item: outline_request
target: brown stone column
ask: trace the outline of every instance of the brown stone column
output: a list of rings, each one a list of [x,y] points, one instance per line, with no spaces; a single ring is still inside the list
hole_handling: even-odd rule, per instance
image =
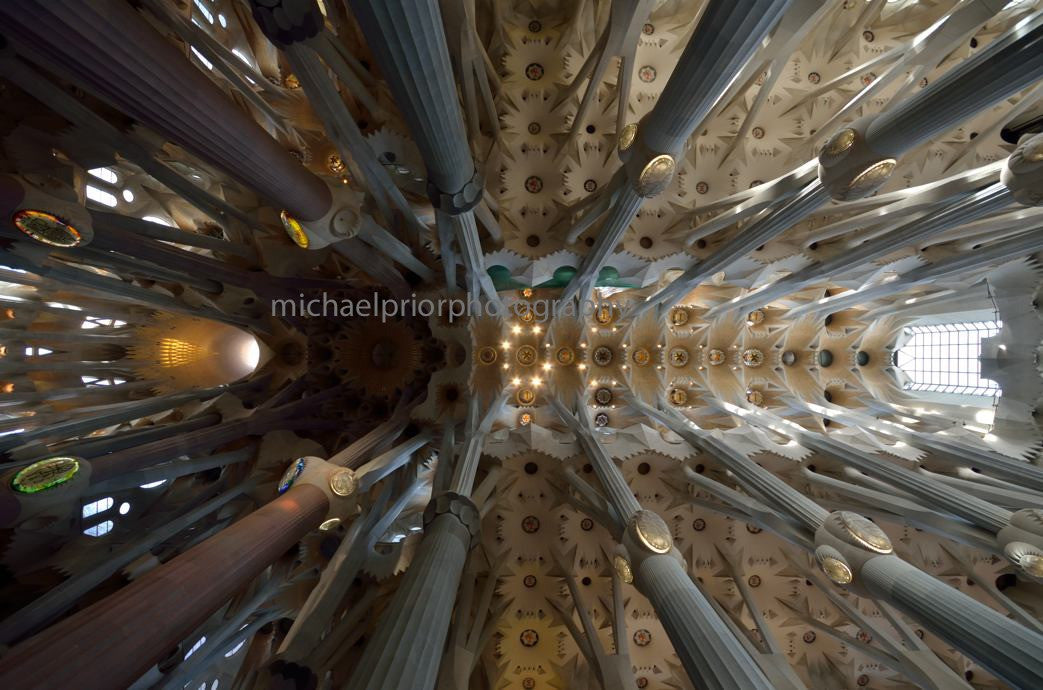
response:
[[[257,574],[291,548],[304,534],[316,528],[328,512],[328,499],[321,489],[306,484],[293,487],[290,491],[165,564],[159,566],[112,595],[80,611],[10,649],[0,660],[0,687],[23,690],[65,688],[84,690],[128,687]]]
[[[124,0],[23,0],[0,3],[0,27],[17,52],[68,78],[205,161],[220,168],[302,222],[320,219],[329,211],[333,200],[328,186],[298,162],[182,53]]]

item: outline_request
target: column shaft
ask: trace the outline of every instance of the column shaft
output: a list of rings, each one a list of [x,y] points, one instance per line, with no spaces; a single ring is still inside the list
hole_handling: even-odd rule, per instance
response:
[[[872,595],[892,604],[1001,679],[1017,688],[1043,688],[1043,668],[1039,665],[1043,656],[1043,636],[1017,624],[989,607],[965,595],[894,556],[880,556],[867,561],[859,571],[858,580]]]
[[[120,0],[97,0],[92,2],[27,0],[22,2],[0,4],[0,23],[19,52],[73,80],[172,141],[219,168],[301,220],[317,220],[331,208],[332,198],[328,185],[307,170],[228,97],[130,5]]]
[[[0,659],[0,686],[10,688],[78,688],[82,690],[126,687],[167,654],[241,587],[295,544],[304,534],[317,527],[329,508],[324,492],[310,485],[301,485],[109,596],[54,625],[13,648]]]

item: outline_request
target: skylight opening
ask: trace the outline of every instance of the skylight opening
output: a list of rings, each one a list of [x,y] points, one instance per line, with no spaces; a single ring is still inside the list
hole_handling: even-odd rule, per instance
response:
[[[83,505],[81,516],[85,518],[91,517],[97,514],[108,510],[113,506],[114,502],[113,497],[105,497]]]
[[[100,167],[87,170],[88,174],[110,184],[117,184],[118,180],[118,176],[116,172],[110,168],[106,167]]]
[[[925,391],[986,397],[998,397],[1003,393],[995,382],[981,376],[980,359],[983,339],[997,335],[1003,324],[997,321],[977,321],[941,324],[919,325],[907,327],[903,333],[910,338],[895,353],[895,363],[911,379],[904,384],[905,391]]]

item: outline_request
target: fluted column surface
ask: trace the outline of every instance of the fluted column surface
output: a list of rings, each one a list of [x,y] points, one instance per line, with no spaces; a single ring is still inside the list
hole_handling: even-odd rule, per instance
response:
[[[437,0],[348,0],[377,62],[408,125],[427,167],[430,180],[441,192],[456,193],[474,176],[474,166],[468,144],[439,6]]]
[[[873,149],[885,155],[896,155],[954,127],[990,105],[1015,94],[1043,76],[1043,15],[1037,15],[1021,22],[1018,29],[1002,37],[979,53],[950,70],[915,97],[899,101],[876,118],[866,131],[866,139]]]
[[[465,564],[471,538],[467,529],[454,515],[446,513],[437,517],[427,529],[415,557],[397,589],[390,605],[382,615],[374,634],[357,664],[357,670],[347,685],[345,690],[432,690],[436,682],[461,575]]]
[[[185,57],[176,47],[147,23],[129,4],[120,0],[22,0],[0,3],[0,21],[6,37],[28,56],[62,72],[125,112],[206,161],[216,166],[302,220],[315,220],[324,216],[332,204],[328,185],[308,171]]]
[[[317,527],[329,508],[325,493],[315,487],[302,484],[106,598],[74,614],[11,649],[0,660],[0,687],[22,690],[68,688],[105,690],[128,686],[162,658],[253,577],[292,547],[304,534]]]
[[[790,0],[712,0],[702,14],[695,32],[685,48],[672,75],[658,99],[656,106],[642,125],[642,136],[649,147],[654,151],[673,152],[682,148],[694,129],[704,118],[753,54],[789,4]]]
[[[691,580],[677,559],[669,555],[656,555],[645,558],[637,569],[636,584],[641,592],[649,599],[693,684],[704,690],[738,690],[768,689],[772,687],[756,663]]]
[[[872,595],[892,604],[1001,679],[1015,687],[1027,689],[1043,687],[1043,636],[1018,624],[985,605],[967,596],[894,556],[881,556],[871,559],[862,566],[858,575],[859,581]]]

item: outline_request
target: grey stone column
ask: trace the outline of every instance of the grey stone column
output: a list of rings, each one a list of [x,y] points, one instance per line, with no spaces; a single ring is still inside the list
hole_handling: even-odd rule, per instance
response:
[[[67,77],[206,161],[215,165],[302,221],[324,217],[333,200],[328,185],[307,170],[284,149],[136,11],[122,0],[100,0],[89,2],[30,0],[0,4],[0,26],[19,52]]]
[[[825,261],[813,263],[778,280],[764,289],[755,291],[734,302],[730,302],[711,310],[710,315],[727,309],[738,312],[756,305],[765,305],[777,299],[829,278],[840,275],[894,252],[896,247],[914,246],[936,235],[994,213],[1010,205],[1014,199],[1007,187],[1000,182],[986,188],[969,194],[943,206],[925,217],[904,223],[874,239]]]
[[[712,690],[760,689],[772,687],[757,664],[691,580],[678,557],[670,554],[647,556],[636,568],[634,583],[653,606],[689,676],[696,687]]]
[[[426,527],[424,537],[412,562],[357,665],[357,669],[346,686],[346,690],[432,690],[435,685],[456,598],[456,593],[471,544],[479,533],[480,519],[477,509],[468,498],[448,492],[433,500],[425,514]]]
[[[619,469],[590,432],[591,424],[583,406],[578,421],[557,399],[552,399],[552,405],[574,434],[591,461],[611,504],[626,524],[622,539],[623,546],[630,560],[618,557],[613,565],[626,583],[633,580],[639,590],[649,598],[690,678],[699,688],[771,688],[770,684],[752,656],[721,619],[687,574],[680,554],[674,545],[669,529],[657,514],[640,506]]]
[[[676,171],[676,162],[693,131],[710,111],[780,17],[791,0],[750,0],[740,3],[733,0],[711,0],[701,15],[694,34],[687,44],[656,105],[640,125],[630,124],[618,133],[619,151],[626,173],[623,188],[601,230],[596,243],[563,293],[563,300],[587,296],[607,258],[618,244],[646,197],[656,196],[668,186]]]
[[[991,608],[958,592],[951,587],[894,556],[878,556],[867,560],[858,573],[863,587],[873,596],[890,603],[907,615],[920,622],[933,633],[967,655],[999,678],[1015,687],[1028,689],[1043,687],[1043,667],[1039,664],[1043,656],[1043,636],[1018,624]]]

